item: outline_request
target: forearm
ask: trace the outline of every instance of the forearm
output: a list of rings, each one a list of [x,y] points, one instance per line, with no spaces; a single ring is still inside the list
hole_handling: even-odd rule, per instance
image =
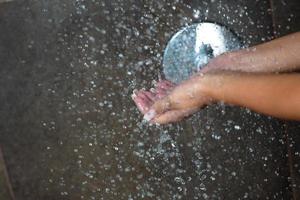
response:
[[[292,71],[296,70],[300,68],[300,32],[293,34],[264,43],[250,48],[224,54],[214,59],[207,65],[207,69],[211,68],[214,69],[220,69],[237,71],[250,72],[277,72]]]
[[[228,73],[226,74],[211,74],[204,76],[200,82],[202,86],[202,92],[206,94],[216,101],[221,101],[230,104],[246,107],[257,112],[281,118],[297,120],[300,120],[300,74],[282,74],[278,75],[274,74],[265,75],[238,73]]]

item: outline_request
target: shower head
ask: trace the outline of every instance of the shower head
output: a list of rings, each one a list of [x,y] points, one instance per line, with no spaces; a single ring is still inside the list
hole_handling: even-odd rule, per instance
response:
[[[235,50],[241,48],[241,44],[237,36],[227,28],[213,23],[204,22],[191,25],[182,29],[175,34],[168,43],[165,49],[163,59],[163,69],[166,79],[167,79],[173,82],[178,83],[188,78],[194,73],[198,71],[205,65],[209,62],[209,60],[225,52]]]

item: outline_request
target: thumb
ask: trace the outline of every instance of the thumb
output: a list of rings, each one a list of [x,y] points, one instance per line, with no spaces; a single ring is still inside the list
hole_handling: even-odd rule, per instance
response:
[[[149,110],[144,116],[144,120],[149,121],[150,121],[157,116],[162,114],[171,109],[172,109],[172,105],[170,96],[169,95],[161,99],[156,101]]]

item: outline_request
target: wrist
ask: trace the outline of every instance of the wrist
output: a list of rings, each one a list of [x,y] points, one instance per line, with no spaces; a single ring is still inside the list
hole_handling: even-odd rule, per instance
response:
[[[210,61],[204,69],[203,72],[207,72],[225,70],[233,70],[239,68],[239,67],[242,62],[243,57],[245,53],[244,50],[241,50],[237,51],[227,52],[216,57]]]
[[[198,74],[196,78],[197,78],[199,94],[201,94],[209,100],[209,103],[214,103],[218,100],[215,98],[214,91],[215,87],[221,83],[219,79],[220,79],[220,73],[216,72],[214,73]]]

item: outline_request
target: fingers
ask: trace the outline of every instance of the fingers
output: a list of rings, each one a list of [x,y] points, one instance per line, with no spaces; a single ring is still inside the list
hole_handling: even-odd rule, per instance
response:
[[[135,90],[132,98],[138,108],[144,116],[144,120],[160,124],[164,124],[169,123],[176,122],[192,114],[198,110],[198,108],[202,107],[206,101],[200,99],[202,98],[198,94],[196,98],[192,90],[193,89],[194,81],[196,80],[192,79],[188,82],[177,86],[169,81],[164,80],[157,82],[153,81],[156,86],[156,89],[152,88],[148,91],[146,91],[143,89],[139,91]]]
[[[131,97],[133,97],[132,98],[140,112],[144,114],[147,112],[152,105],[153,104],[153,100],[150,98],[154,98],[154,95],[152,93],[142,90],[139,91],[135,90],[134,91]]]
[[[175,87],[175,84],[169,81],[165,80],[160,80],[159,82],[153,81],[154,86],[155,85],[156,89],[152,88],[148,91],[145,91],[145,89],[139,90],[141,91],[134,90],[132,97],[133,101],[134,101],[138,108],[143,114],[147,114],[146,118],[146,119],[150,118],[148,116],[154,116],[156,112],[157,111],[149,110],[152,112],[148,112],[150,107],[154,104],[155,109],[160,113],[164,112],[168,107],[168,103],[164,103],[169,98],[165,98],[168,94],[169,91]],[[165,100],[161,101],[159,101],[163,99]]]
[[[180,121],[186,117],[187,117],[191,115],[198,111],[198,110],[196,107],[195,109],[177,110],[168,111],[165,113],[155,118],[150,122],[160,124],[162,125],[165,124],[172,123]]]
[[[160,88],[156,88],[155,92],[157,99],[156,97],[157,100],[162,98],[166,96],[168,92],[167,90]]]
[[[136,105],[140,112],[144,114],[148,111],[147,104],[144,100],[139,97],[137,97],[133,99]]]
[[[175,84],[171,82],[166,80],[162,80],[155,84],[156,86],[155,92],[157,99],[160,99],[164,97],[176,86]]]
[[[160,81],[156,84],[157,88],[161,88],[166,90],[170,90],[169,89],[174,87],[176,85],[171,82],[166,80],[161,80],[163,81]]]
[[[155,101],[156,100],[155,95],[156,94],[150,91],[142,91],[142,92],[146,97],[152,101]]]

